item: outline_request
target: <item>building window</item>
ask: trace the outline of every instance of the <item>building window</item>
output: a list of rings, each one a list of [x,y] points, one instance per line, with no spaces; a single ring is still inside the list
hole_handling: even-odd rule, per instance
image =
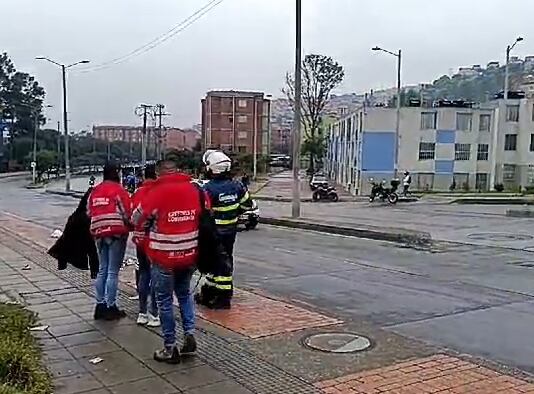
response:
[[[478,145],[477,156],[477,160],[480,161],[486,161],[488,160],[489,152],[489,145],[487,144],[480,144]]]
[[[532,121],[534,121],[534,105],[533,103],[532,110]]]
[[[503,181],[506,182],[515,182],[516,178],[516,165],[510,164],[504,164],[503,167]]]
[[[228,117],[229,123],[233,123],[233,116],[230,116]]]
[[[462,161],[469,160],[470,158],[470,152],[471,148],[470,144],[455,144],[455,160]]]
[[[510,122],[518,122],[519,120],[519,105],[507,105],[506,116],[506,120]]]
[[[247,106],[247,100],[243,99],[239,99],[238,102],[238,107],[242,108],[246,108]]]
[[[248,135],[248,133],[246,132],[239,132],[238,134],[238,138],[241,139],[246,139]]]
[[[530,152],[534,152],[534,134],[531,134],[530,137],[530,146],[529,148]]]
[[[506,134],[505,137],[505,143],[504,150],[507,151],[516,151],[517,147],[517,134]]]
[[[245,146],[238,146],[238,152],[241,153],[246,153],[247,149],[247,147]]]
[[[468,113],[457,113],[456,118],[456,129],[460,131],[471,131],[472,129],[472,114]]]
[[[420,141],[419,148],[419,160],[433,160],[435,157],[435,143],[421,142]]]
[[[479,118],[479,131],[484,132],[488,132],[490,131],[491,115],[487,114],[481,114]]]
[[[488,174],[486,173],[477,173],[476,175],[475,186],[476,190],[485,191],[488,189]]]
[[[436,129],[437,117],[437,113],[435,112],[422,112],[421,115],[421,130],[434,129]]]
[[[247,116],[245,115],[239,115],[238,118],[238,123],[246,123],[247,121]]]

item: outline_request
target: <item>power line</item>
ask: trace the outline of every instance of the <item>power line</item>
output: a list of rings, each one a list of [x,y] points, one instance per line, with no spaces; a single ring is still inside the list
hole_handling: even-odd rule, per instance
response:
[[[82,73],[87,73],[102,70],[125,62],[136,56],[143,54],[160,45],[183,31],[225,0],[212,0],[205,5],[183,20],[177,25],[165,33],[162,34],[149,42],[126,54],[111,60],[98,64],[94,66],[81,69],[77,72]]]

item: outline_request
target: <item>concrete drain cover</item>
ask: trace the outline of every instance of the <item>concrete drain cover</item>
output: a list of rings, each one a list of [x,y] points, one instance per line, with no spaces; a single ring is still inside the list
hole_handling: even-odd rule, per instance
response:
[[[368,338],[358,335],[350,333],[325,333],[321,334],[316,334],[305,338],[304,345],[312,349],[332,353],[349,353],[362,351],[367,349],[371,346],[371,342]]]
[[[476,240],[499,241],[524,241],[533,239],[533,237],[529,235],[523,234],[501,233],[475,233],[470,235],[469,233],[468,238]]]

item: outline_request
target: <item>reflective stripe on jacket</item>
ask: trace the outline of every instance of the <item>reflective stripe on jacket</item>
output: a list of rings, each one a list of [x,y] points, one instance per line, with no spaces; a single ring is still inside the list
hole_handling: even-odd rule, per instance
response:
[[[136,229],[149,227],[145,252],[152,262],[168,269],[181,269],[196,264],[198,255],[198,245],[200,206],[199,189],[192,184],[189,176],[177,173],[178,174],[163,175],[152,185],[151,190],[136,209],[132,218],[133,223]]]
[[[129,195],[123,187],[118,183],[110,181],[104,181],[94,188],[89,197],[88,204],[88,215],[91,220],[90,230],[93,237],[98,238],[125,235],[129,233],[129,222],[131,211],[131,204]]]
[[[209,196],[214,214],[216,223],[220,232],[235,231],[239,216],[242,211],[242,205],[248,203],[250,199],[249,193],[242,183],[229,179],[212,179],[204,187]]]
[[[146,179],[137,190],[132,197],[132,212],[135,212],[136,209],[142,202],[146,197],[152,188],[156,180]],[[146,239],[147,229],[140,227],[135,227],[132,236],[132,240],[138,248],[145,249],[146,247]]]

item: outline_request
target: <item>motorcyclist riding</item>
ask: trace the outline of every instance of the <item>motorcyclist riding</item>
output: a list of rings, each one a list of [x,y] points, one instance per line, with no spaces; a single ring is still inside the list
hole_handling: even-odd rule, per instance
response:
[[[206,276],[206,283],[202,286],[201,291],[196,298],[197,302],[213,309],[229,309],[231,305],[231,299],[233,295],[233,251],[236,238],[238,218],[243,211],[243,207],[249,207],[252,203],[248,192],[241,182],[233,180],[230,172],[232,163],[230,158],[221,151],[207,150],[203,157],[203,161],[206,166],[209,182],[203,186],[210,199],[219,238],[229,258],[225,265],[217,268]]]

